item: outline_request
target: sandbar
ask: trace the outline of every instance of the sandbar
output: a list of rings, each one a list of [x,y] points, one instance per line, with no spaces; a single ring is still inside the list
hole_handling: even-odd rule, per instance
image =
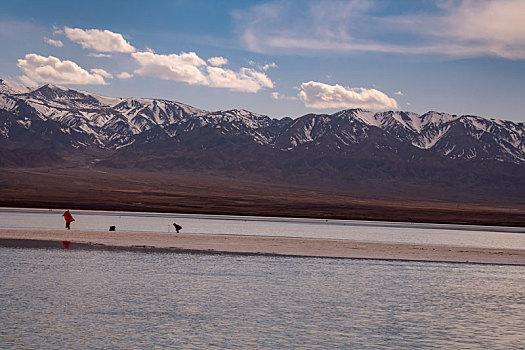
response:
[[[347,240],[294,238],[278,237],[229,235],[137,232],[72,230],[0,229],[0,246],[19,247],[52,247],[61,248],[63,241],[71,242],[68,249],[118,249],[154,252],[201,253],[218,254],[268,255],[302,257],[366,259],[468,263],[519,265],[525,265],[525,249],[508,249],[453,246],[367,242],[362,242]]]

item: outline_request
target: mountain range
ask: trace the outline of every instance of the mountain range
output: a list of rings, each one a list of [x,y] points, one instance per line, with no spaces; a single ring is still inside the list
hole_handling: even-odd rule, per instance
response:
[[[525,124],[470,115],[454,115],[431,111],[422,115],[401,111],[372,112],[361,109],[350,109],[331,114],[309,114],[293,119],[288,117],[276,119],[241,109],[207,111],[177,102],[160,99],[107,97],[84,91],[47,84],[36,88],[29,88],[8,80],[0,80],[0,167],[37,167],[61,165],[81,165],[93,167],[140,169],[151,171],[187,171],[225,176],[240,176],[257,180],[323,188],[328,187],[355,193],[391,195],[410,194],[415,196],[432,194],[436,198],[477,194],[486,198],[516,198],[525,194]]]

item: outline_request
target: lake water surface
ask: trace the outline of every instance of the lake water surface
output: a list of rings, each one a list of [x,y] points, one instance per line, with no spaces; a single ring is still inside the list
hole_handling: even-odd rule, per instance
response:
[[[167,348],[212,349],[217,348],[264,349],[525,349],[525,266],[513,266],[280,257],[126,252],[118,251],[0,248],[0,349],[92,349]],[[364,241],[417,243],[525,249],[525,235],[520,228],[511,228],[355,221],[114,212],[71,211],[76,219],[72,229],[107,230],[111,224],[122,230],[173,233],[173,221],[183,225],[183,233],[230,234],[344,239]],[[63,229],[62,211],[1,208],[0,228]]]
[[[229,348],[250,349],[525,349],[525,266],[509,266],[280,257],[149,253],[79,250],[0,248],[0,349],[85,349],[176,348],[199,349]]]

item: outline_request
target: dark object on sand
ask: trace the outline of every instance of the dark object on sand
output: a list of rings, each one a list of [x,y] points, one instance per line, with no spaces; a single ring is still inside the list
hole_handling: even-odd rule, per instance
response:
[[[71,242],[69,241],[62,241],[62,245],[63,249],[69,249],[70,247]]]
[[[70,227],[70,223],[75,220],[72,216],[69,210],[66,210],[63,215],[66,222],[66,227],[69,231]]]
[[[173,223],[173,227],[174,226],[177,233],[179,233],[179,232],[182,228],[183,227],[175,223]]]
[[[115,231],[116,227],[117,226],[110,226],[109,229],[109,231]]]

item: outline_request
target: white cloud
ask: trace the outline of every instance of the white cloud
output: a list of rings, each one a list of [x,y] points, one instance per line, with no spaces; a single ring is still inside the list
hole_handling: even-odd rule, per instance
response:
[[[135,51],[135,48],[126,41],[121,34],[112,32],[108,30],[90,29],[85,30],[78,28],[73,28],[65,27],[64,31],[67,37],[74,42],[80,44],[85,49],[92,49],[101,52],[119,52],[130,53]]]
[[[64,34],[64,30],[54,25],[52,28],[53,28],[53,33],[56,34]]]
[[[90,73],[79,66],[74,62],[67,60],[62,61],[54,56],[45,57],[32,53],[26,55],[24,59],[19,59],[17,65],[25,74],[19,78],[25,83],[33,86],[39,83],[72,84],[91,84],[106,85],[104,77],[98,73]]]
[[[404,93],[401,91],[398,91],[394,92],[395,95],[404,96]]]
[[[103,69],[95,68],[97,69],[90,69],[91,72],[95,74],[97,74],[105,78],[112,79],[113,77],[114,76]]]
[[[120,79],[128,79],[133,77],[133,74],[131,74],[127,72],[122,72],[117,75],[117,77]]]
[[[452,3],[445,5],[446,15],[435,19],[438,24],[437,30],[432,30],[432,34],[447,40],[454,40],[461,44],[477,49],[482,49],[499,56],[514,59],[525,59],[525,2],[521,0],[482,0],[478,1],[462,0],[457,7]]]
[[[24,75],[23,75],[19,77],[20,81],[26,86],[31,87],[37,87],[38,85],[38,83],[36,82]]]
[[[261,69],[265,71],[269,69],[270,68],[276,68],[278,67],[276,63],[275,62],[271,62],[273,63],[266,64],[261,67]]]
[[[226,58],[222,57],[218,56],[220,57],[213,57],[208,59],[208,62],[213,66],[220,66],[224,65],[228,63],[228,61]]]
[[[378,15],[374,10],[382,7],[378,0],[314,1],[299,5],[298,1],[276,1],[254,6],[248,10],[238,11],[233,14],[242,37],[247,48],[257,52],[267,53],[276,52],[304,52],[324,54],[328,52],[337,52],[343,54],[357,52],[370,52],[408,54],[427,54],[460,57],[496,56],[512,59],[525,59],[525,2],[521,0],[451,0],[435,2],[435,8],[428,11],[401,15]]]
[[[160,78],[166,80],[172,80],[184,82],[191,84],[196,84],[205,85],[209,82],[200,67],[206,66],[206,62],[199,57],[193,52],[187,53],[164,55],[151,52],[136,52],[131,55],[141,66],[134,73],[144,76],[148,76]]]
[[[57,47],[63,47],[63,42],[60,40],[55,40],[45,37],[42,39],[48,44]]]
[[[87,55],[91,57],[102,58],[111,58],[112,56],[111,54],[97,53],[90,53]]]
[[[278,92],[272,92],[271,95],[273,99],[278,100],[286,99],[286,96]]]
[[[277,0],[253,6],[246,10],[234,11],[233,16],[236,21],[242,39],[248,48],[257,52],[294,52],[298,50],[321,51],[324,47],[315,47],[318,43],[326,41],[336,41],[340,44],[344,38],[348,39],[348,33],[353,26],[360,27],[363,23],[360,19],[364,10],[369,7],[370,0],[326,1],[311,1],[305,2],[297,0],[278,1]],[[310,42],[305,44],[304,39]]]
[[[279,66],[274,62],[273,62],[262,65],[257,64],[257,62],[251,60],[247,63],[251,66],[255,66],[259,69],[265,71],[266,71],[271,68],[276,68]]]
[[[326,108],[357,108],[374,109],[378,110],[383,109],[397,109],[398,107],[396,100],[387,96],[382,92],[375,89],[355,88],[344,87],[340,85],[330,85],[318,82],[310,81],[311,82],[302,83],[299,97],[304,103],[308,107],[321,109]]]
[[[278,92],[272,92],[271,95],[273,99],[278,100],[297,100],[297,97],[291,96],[287,96]]]
[[[150,52],[136,52],[131,55],[141,66],[134,72],[140,75],[160,78],[166,80],[173,80],[188,83],[194,85],[201,85],[213,87],[226,88],[237,91],[250,92],[256,92],[263,88],[273,88],[273,83],[269,77],[264,73],[248,68],[242,68],[237,72],[232,70],[219,67],[208,66],[205,61],[193,52],[187,53],[165,55],[157,54]]]
[[[250,92],[254,93],[263,88],[273,88],[273,83],[270,78],[266,76],[263,72],[259,72],[253,69],[247,68],[241,68],[239,72],[234,71],[217,67],[207,67],[209,86],[216,87],[228,88],[232,90],[246,92]]]

